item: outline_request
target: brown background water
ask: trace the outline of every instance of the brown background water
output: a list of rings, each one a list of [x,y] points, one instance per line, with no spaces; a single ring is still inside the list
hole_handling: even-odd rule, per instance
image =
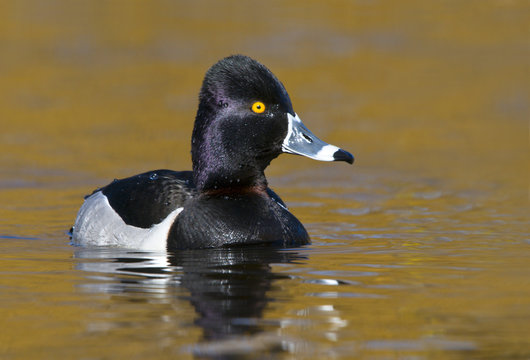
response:
[[[244,1],[13,1],[0,1],[0,359],[117,359],[210,357],[372,359],[530,359],[530,256],[528,173],[529,1]],[[72,247],[66,234],[86,193],[114,179],[157,168],[190,169],[190,137],[202,75],[216,60],[232,53],[245,53],[265,63],[285,84],[298,114],[315,134],[356,154],[356,165],[322,163],[284,154],[268,168],[269,182],[306,226],[314,242],[307,248],[280,251],[223,251],[185,252],[172,257],[107,249],[93,250]]]

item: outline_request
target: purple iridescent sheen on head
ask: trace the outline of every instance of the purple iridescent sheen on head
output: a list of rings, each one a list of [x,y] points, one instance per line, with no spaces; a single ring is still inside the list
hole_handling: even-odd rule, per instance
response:
[[[236,55],[224,59],[215,64],[207,72],[199,96],[199,106],[192,138],[192,157],[195,180],[198,188],[204,190],[238,186],[267,186],[263,171],[270,162],[281,153],[281,143],[287,132],[287,122],[286,113],[294,113],[290,99],[283,85],[266,67],[256,61],[244,56]],[[251,111],[251,104],[256,101],[262,101],[269,110],[262,114],[256,114]]]

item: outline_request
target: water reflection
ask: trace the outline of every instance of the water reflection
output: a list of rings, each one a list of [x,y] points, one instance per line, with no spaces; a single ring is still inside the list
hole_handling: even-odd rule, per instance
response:
[[[282,339],[265,332],[269,324],[262,320],[263,311],[269,302],[275,300],[267,295],[275,280],[288,278],[290,276],[273,272],[271,264],[292,263],[308,260],[306,255],[294,250],[284,250],[267,247],[246,247],[241,248],[179,251],[173,254],[146,252],[138,252],[115,249],[79,249],[74,253],[78,261],[77,268],[91,273],[88,278],[95,280],[81,285],[86,291],[113,294],[147,294],[152,299],[161,299],[172,302],[187,301],[193,306],[197,315],[193,323],[202,329],[202,341],[210,344],[195,347],[191,349],[194,354],[209,357],[213,354],[235,354],[242,355],[250,349],[268,347],[267,351],[279,350],[282,346]],[[236,340],[243,335],[245,340]],[[252,344],[245,344],[251,338]]]
[[[271,263],[288,263],[302,258],[297,253],[283,252],[270,248],[259,248],[255,249],[232,249],[228,250],[200,251],[177,253],[170,257],[171,265],[183,267],[182,285],[190,291],[190,301],[200,316],[196,322],[204,331],[204,338],[209,340],[223,338],[229,336],[260,331],[259,326],[250,322],[241,321],[241,319],[260,318],[263,310],[270,300],[266,294],[274,280],[286,276],[271,272]],[[236,322],[231,320],[240,319]]]

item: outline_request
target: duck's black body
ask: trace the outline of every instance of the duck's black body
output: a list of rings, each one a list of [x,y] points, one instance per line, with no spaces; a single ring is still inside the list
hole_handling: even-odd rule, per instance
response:
[[[287,209],[284,203],[268,186],[264,171],[271,161],[283,152],[298,154],[319,160],[354,162],[351,154],[319,140],[302,123],[294,111],[288,95],[283,86],[269,70],[259,63],[245,56],[232,56],[219,61],[206,74],[199,97],[199,106],[192,137],[192,153],[193,171],[158,170],[115,181],[91,194],[80,209],[73,231],[73,242],[84,245],[109,245],[150,249],[175,249],[206,248],[252,244],[269,244],[287,247],[307,244],[310,238],[303,226]]]
[[[235,246],[265,243],[278,246],[287,247],[297,246],[309,243],[309,237],[304,227],[288,210],[273,199],[268,192],[253,192],[245,193],[233,192],[235,193],[218,196],[201,195],[187,203],[189,210],[185,209],[178,217],[170,230],[168,238],[168,247],[178,249],[208,247]]]
[[[294,246],[309,243],[309,237],[302,224],[289,212],[281,199],[269,187],[263,192],[255,190],[232,188],[228,191],[221,190],[207,194],[199,194],[193,180],[193,173],[189,171],[156,170],[115,181],[96,191],[103,194],[112,208],[121,218],[126,225],[143,229],[149,229],[160,223],[179,207],[185,210],[176,219],[170,228],[167,238],[168,247],[172,249],[207,248],[251,244],[268,243],[279,246]]]

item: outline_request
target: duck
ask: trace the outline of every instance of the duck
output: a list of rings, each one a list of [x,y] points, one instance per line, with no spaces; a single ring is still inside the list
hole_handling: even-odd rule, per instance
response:
[[[264,172],[273,159],[284,153],[299,155],[321,161],[341,161],[353,164],[354,158],[351,153],[321,140],[305,126],[295,111],[285,87],[269,69],[259,62],[245,55],[232,55],[220,60],[207,70],[199,94],[199,102],[191,138],[192,171],[156,170],[117,180],[96,190],[86,197],[77,214],[70,236],[74,246],[101,246],[160,251],[169,251],[255,245],[268,245],[286,248],[310,244],[310,237],[304,226],[290,211],[282,199],[269,187]]]

